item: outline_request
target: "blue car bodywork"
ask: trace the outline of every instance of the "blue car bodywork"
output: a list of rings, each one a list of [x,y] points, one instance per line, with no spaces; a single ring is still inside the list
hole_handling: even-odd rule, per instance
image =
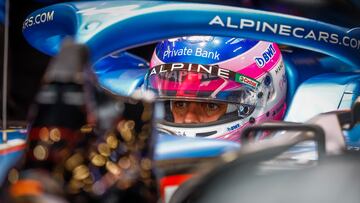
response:
[[[26,18],[23,25],[23,33],[26,39],[34,48],[48,55],[56,55],[64,38],[71,36],[79,43],[84,43],[89,47],[94,71],[97,75],[100,85],[114,94],[129,96],[137,88],[143,84],[148,65],[147,61],[127,52],[127,49],[156,42],[165,38],[188,35],[221,35],[270,41],[289,46],[285,48],[283,55],[286,66],[288,79],[288,109],[285,120],[299,122],[304,122],[313,116],[324,112],[349,108],[360,94],[360,74],[356,72],[360,67],[360,43],[359,28],[346,28],[309,19],[269,12],[226,6],[206,4],[153,1],[102,1],[100,2],[79,2],[57,4],[35,11]],[[176,137],[161,135],[158,140],[155,158],[159,160],[191,157],[201,157],[216,156],[226,151],[239,149],[239,144],[225,141],[217,142],[211,140]],[[349,146],[358,146],[360,142],[355,128],[354,132],[346,132]]]

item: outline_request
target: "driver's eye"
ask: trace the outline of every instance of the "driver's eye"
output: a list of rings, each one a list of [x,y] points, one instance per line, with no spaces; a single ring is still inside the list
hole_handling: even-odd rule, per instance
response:
[[[175,100],[174,105],[176,108],[181,108],[179,109],[183,108],[186,108],[188,106],[188,102],[182,101],[176,101]]]
[[[219,105],[214,103],[205,103],[206,106],[205,106],[207,110],[214,111],[218,110],[219,109]]]

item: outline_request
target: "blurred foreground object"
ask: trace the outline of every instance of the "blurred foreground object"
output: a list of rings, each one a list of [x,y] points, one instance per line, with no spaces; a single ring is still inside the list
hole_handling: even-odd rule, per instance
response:
[[[43,84],[40,89],[30,112],[29,118],[31,125],[29,133],[29,150],[27,154],[27,158],[34,161],[27,162],[24,168],[45,167],[51,170],[55,165],[63,162],[63,160],[83,137],[83,135],[80,131],[81,127],[86,124],[86,112],[83,83],[83,71],[87,65],[88,55],[88,51],[85,46],[73,44],[72,40],[68,39],[64,43],[61,52],[51,61],[43,79]]]
[[[35,102],[31,115],[32,124],[29,135],[29,147],[26,158],[9,173],[8,191],[10,196],[8,202],[149,202],[158,202],[157,182],[154,172],[153,156],[152,117],[153,105],[146,93],[137,99],[113,97],[97,87],[95,79],[88,70],[88,51],[85,45],[74,44],[71,40],[65,40],[61,52],[52,61],[45,76],[43,85]],[[147,101],[140,101],[139,98],[148,98]],[[52,199],[46,198],[51,195]]]

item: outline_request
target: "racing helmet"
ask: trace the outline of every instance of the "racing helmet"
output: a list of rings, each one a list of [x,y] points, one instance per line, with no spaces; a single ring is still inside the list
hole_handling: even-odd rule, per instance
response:
[[[165,104],[165,119],[157,124],[158,130],[182,136],[213,138],[240,141],[241,132],[246,126],[270,120],[281,120],[286,110],[286,96],[287,80],[282,55],[276,43],[247,39],[216,36],[187,36],[164,40],[157,44],[150,63],[150,68],[145,79],[145,85],[146,89],[154,91],[159,100],[163,100]],[[170,101],[183,101],[212,102],[227,103],[226,113],[215,121],[204,123],[175,123],[171,110],[172,106]]]

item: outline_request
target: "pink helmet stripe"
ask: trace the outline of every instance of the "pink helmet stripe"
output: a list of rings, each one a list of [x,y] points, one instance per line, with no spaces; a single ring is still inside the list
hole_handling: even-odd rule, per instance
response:
[[[228,60],[223,61],[220,63],[217,64],[221,66],[227,67],[227,69],[232,70],[236,72],[240,69],[246,68],[246,67],[251,65],[251,64],[255,63],[254,58],[255,57],[259,54],[258,53],[268,48],[271,43],[269,42],[261,41],[251,49],[236,57],[232,58]],[[241,64],[241,66],[238,65]],[[274,45],[277,47],[275,44]]]
[[[239,67],[239,60],[234,60],[224,63],[220,63],[219,66],[229,67],[229,69],[240,73],[248,76],[255,79],[260,78],[264,73],[269,71],[273,68],[275,67],[275,66],[279,61],[281,59],[280,54],[275,54],[271,60],[265,64],[263,68],[261,68],[256,64],[254,58],[255,58],[253,55],[253,59],[249,60],[247,59],[249,58],[244,58],[244,60],[247,60],[253,62],[247,66],[245,67],[243,66],[242,65],[240,70],[235,70],[236,68],[235,69],[236,66]],[[276,46],[274,46],[276,52],[280,52],[279,48]],[[236,59],[240,58],[240,61],[242,57],[240,56]]]

